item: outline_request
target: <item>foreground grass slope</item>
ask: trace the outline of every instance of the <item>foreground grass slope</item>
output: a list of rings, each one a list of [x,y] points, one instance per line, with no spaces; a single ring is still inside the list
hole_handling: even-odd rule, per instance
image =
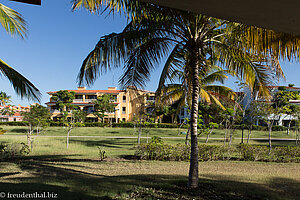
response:
[[[93,160],[86,160],[66,159],[63,161],[56,161],[61,156],[57,155],[42,158],[38,157],[34,159],[24,159],[17,162],[2,162],[0,169],[1,180],[0,185],[1,191],[8,192],[21,192],[26,191],[27,193],[48,191],[53,192],[58,194],[59,199],[208,199],[250,199],[292,199],[296,200],[299,196],[300,180],[300,166],[296,164],[261,163],[241,162],[206,162],[200,163],[200,189],[191,191],[186,188],[188,169],[188,162],[128,161],[121,159],[109,159],[106,161],[100,162]]]
[[[168,199],[233,200],[271,199],[278,200],[297,200],[300,195],[300,163],[235,162],[231,161],[213,162],[200,162],[200,190],[188,190],[186,187],[189,162],[174,162],[142,161],[129,159],[135,152],[136,138],[115,139],[109,138],[83,138],[79,137],[70,139],[70,147],[66,150],[66,137],[40,137],[33,138],[33,150],[28,156],[13,160],[1,160],[0,165],[0,190],[6,192],[22,193],[45,192],[53,192],[58,194],[59,199],[152,199]],[[72,135],[117,135],[132,136],[133,129],[101,128],[75,128]],[[0,137],[0,142],[11,144],[15,143],[26,142],[25,127],[3,127],[9,131]],[[150,130],[150,136],[156,135],[163,136],[177,136],[177,129],[156,129],[161,132],[154,132],[155,130]],[[52,127],[42,135],[56,136],[54,135],[65,136],[65,128]],[[164,138],[164,142],[170,144],[184,143],[184,139],[181,135],[181,138],[175,139]],[[98,155],[98,147],[105,151],[108,158],[104,161],[100,161]],[[211,139],[211,143],[221,142]],[[142,143],[146,143],[146,139],[142,138]],[[235,144],[239,143],[239,140],[235,140]]]

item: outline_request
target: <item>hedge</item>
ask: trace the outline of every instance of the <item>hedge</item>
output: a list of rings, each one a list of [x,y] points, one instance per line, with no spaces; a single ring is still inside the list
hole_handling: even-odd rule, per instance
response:
[[[0,125],[15,126],[27,126],[28,124],[28,122],[26,121],[11,121],[7,122],[0,122]]]
[[[225,147],[222,145],[213,145],[202,144],[198,145],[199,151],[198,160],[201,161],[231,160],[259,161],[286,162],[300,162],[300,147],[275,147],[270,151],[268,147],[264,146],[252,145],[244,144],[236,146],[229,147]],[[183,161],[189,160],[190,156],[190,146],[181,144],[173,145],[164,144],[160,143],[154,143],[150,142],[150,143],[137,146],[136,149],[135,155],[137,159],[148,160]]]

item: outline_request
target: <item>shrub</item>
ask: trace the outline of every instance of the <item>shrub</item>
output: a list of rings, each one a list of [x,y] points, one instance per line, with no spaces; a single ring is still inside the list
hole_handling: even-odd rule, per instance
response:
[[[219,160],[223,160],[228,157],[228,148],[224,147],[225,146],[215,145],[210,145],[200,144],[202,145],[198,145],[199,151],[199,156],[198,154],[199,161],[208,161]]]
[[[8,122],[0,122],[0,125],[15,126],[28,126],[28,122],[26,121],[10,121]]]
[[[84,122],[85,127],[103,127],[108,126],[108,124],[100,122]]]
[[[289,146],[285,147],[274,147],[271,153],[271,157],[272,161],[281,162],[300,162],[300,148],[298,147],[294,147]]]
[[[285,131],[288,129],[286,127],[282,126],[281,126],[276,125],[272,127],[272,131]]]
[[[14,159],[14,158],[26,155],[30,153],[30,149],[29,148],[26,144],[22,143],[18,144],[7,144],[1,143],[0,146],[0,160],[7,159]]]
[[[255,145],[243,144],[236,146],[228,147],[224,147],[220,145],[213,145],[201,144],[198,146],[199,150],[199,161],[212,161],[230,159],[235,159],[249,161],[264,161],[287,162],[300,162],[300,147],[275,147],[270,151],[267,146],[261,146]],[[149,160],[163,160],[184,161],[189,160],[190,156],[190,146],[181,144],[173,145],[164,144],[157,139],[153,138],[149,144],[143,144],[136,147],[135,156],[140,159]]]
[[[102,147],[98,146],[98,155],[100,160],[102,161],[106,158],[107,158],[106,154],[105,156],[106,152]]]
[[[250,161],[263,160],[267,158],[269,153],[269,149],[265,146],[261,146],[245,144],[240,144],[238,147],[239,152],[242,160]]]

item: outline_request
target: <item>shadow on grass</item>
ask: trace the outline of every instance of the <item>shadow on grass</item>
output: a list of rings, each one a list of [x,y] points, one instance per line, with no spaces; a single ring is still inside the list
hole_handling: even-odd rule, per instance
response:
[[[16,163],[20,168],[24,172],[30,173],[32,176],[6,178],[5,184],[0,181],[0,185],[1,191],[8,192],[52,192],[57,193],[60,199],[141,199],[184,199],[219,200],[237,200],[268,199],[296,199],[299,195],[300,182],[292,179],[272,178],[268,184],[259,184],[242,182],[242,178],[237,177],[208,174],[201,176],[199,185],[199,189],[195,189],[191,190],[186,187],[187,180],[187,176],[171,175],[141,174],[133,175],[107,176],[86,171],[84,167],[74,169],[66,168],[60,163],[52,162],[54,163],[32,160],[24,160],[21,162]],[[3,174],[9,176],[9,172]],[[7,183],[10,181],[14,183]]]
[[[27,132],[27,128],[15,128],[10,130],[9,129],[8,133],[12,132],[15,133],[22,133],[26,134]]]
[[[100,140],[94,139],[93,140],[87,139],[89,140],[77,139],[72,138],[71,137],[70,142],[75,142],[81,144],[82,144],[89,147],[98,146],[112,148],[118,148],[116,149],[124,148],[124,146],[132,146],[135,144],[135,140],[118,138],[118,139]]]

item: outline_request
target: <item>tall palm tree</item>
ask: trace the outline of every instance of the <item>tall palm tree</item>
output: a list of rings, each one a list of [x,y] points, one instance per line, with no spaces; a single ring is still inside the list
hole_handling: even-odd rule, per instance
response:
[[[185,77],[188,75],[181,71],[176,70],[172,73],[170,77],[165,80],[165,83],[170,82],[177,82],[169,84],[159,85],[157,92],[158,96],[157,100],[160,101],[164,105],[168,105],[176,103],[178,108],[177,112],[186,105],[191,106],[191,88],[187,86],[191,86],[191,77]],[[219,99],[224,98],[228,99],[232,99],[235,93],[229,88],[225,86],[221,85],[215,85],[216,82],[224,83],[224,81],[228,78],[227,74],[232,74],[229,70],[224,70],[216,66],[211,66],[213,67],[209,68],[207,74],[203,76],[204,77],[199,76],[200,88],[200,99],[205,102],[210,103],[215,103],[223,109],[225,109]],[[161,79],[164,79],[164,76],[162,73]],[[161,80],[160,84],[163,82]]]
[[[0,76],[3,75],[10,81],[13,87],[17,94],[21,96],[21,98],[26,97],[29,99],[35,100],[39,100],[40,96],[40,92],[39,91],[31,82],[10,66],[0,59]],[[25,20],[22,18],[21,14],[4,5],[0,3],[0,22],[2,26],[6,31],[7,33],[12,35],[16,35],[22,38],[22,39],[26,37],[26,32],[27,32]],[[29,3],[30,1],[31,0],[26,1]]]
[[[232,32],[239,29],[240,24],[235,23],[231,23],[202,15],[165,8],[149,4],[147,8],[147,14],[130,22],[121,33],[114,33],[101,37],[99,42],[86,58],[83,63],[78,78],[79,84],[85,83],[89,85],[93,83],[97,77],[113,67],[119,67],[124,60],[124,73],[120,79],[120,83],[123,87],[130,86],[143,87],[149,79],[151,71],[155,69],[163,57],[168,56],[167,62],[169,62],[167,71],[171,71],[177,66],[184,66],[184,73],[190,73],[191,81],[189,85],[191,93],[191,157],[189,179],[189,187],[198,187],[198,157],[197,134],[198,103],[200,92],[200,85],[199,76],[202,77],[206,75],[209,68],[207,64],[208,59],[232,71],[246,82],[251,87],[255,80],[258,80],[262,92],[267,93],[266,85],[273,81],[271,75],[282,74],[280,66],[268,61],[273,61],[273,58],[267,58],[261,55],[256,55],[249,51],[245,51],[246,48],[242,37]]]

